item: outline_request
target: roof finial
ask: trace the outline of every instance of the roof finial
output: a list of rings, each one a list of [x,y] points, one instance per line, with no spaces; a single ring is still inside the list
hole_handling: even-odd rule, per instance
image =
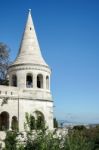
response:
[[[29,13],[31,13],[31,9],[29,9]]]

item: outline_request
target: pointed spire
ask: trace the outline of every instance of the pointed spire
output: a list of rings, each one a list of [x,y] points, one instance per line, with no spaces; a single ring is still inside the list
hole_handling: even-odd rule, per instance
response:
[[[40,50],[39,45],[35,31],[34,25],[32,19],[31,13],[31,9],[29,9],[29,11],[26,25],[22,40],[19,51],[18,55],[14,63],[14,65],[17,64],[24,64],[28,63],[31,64],[29,63],[34,64],[39,64],[48,66],[45,62],[43,58]]]
[[[30,14],[31,13],[31,9],[29,9]]]

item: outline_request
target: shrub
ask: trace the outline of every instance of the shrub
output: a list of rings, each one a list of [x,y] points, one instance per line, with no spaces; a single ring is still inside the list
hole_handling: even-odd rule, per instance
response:
[[[42,125],[42,128],[38,130],[39,129],[31,130],[34,129],[34,122],[31,121],[31,115],[26,114],[26,123],[25,123],[26,135],[23,134],[18,132],[19,131],[11,131],[7,132],[6,138],[5,141],[5,149],[3,150],[98,150],[99,148],[99,127],[98,127],[87,129],[86,128],[82,126],[80,127],[76,127],[72,129],[70,129],[67,135],[63,135],[57,136],[56,130],[53,132],[50,131]],[[19,135],[23,135],[23,137],[24,141],[22,142],[18,137]]]
[[[76,130],[70,130],[68,134],[69,135],[65,137],[64,148],[64,150],[93,150],[91,149],[92,147],[91,142],[85,137],[82,131]]]
[[[6,135],[5,142],[5,149],[3,150],[16,150],[17,142],[17,132],[12,131],[8,131]]]

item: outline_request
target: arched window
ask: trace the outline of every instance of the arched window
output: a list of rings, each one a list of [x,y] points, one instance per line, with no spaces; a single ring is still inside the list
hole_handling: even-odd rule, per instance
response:
[[[9,113],[4,111],[4,113],[3,111],[0,115],[0,130],[3,131],[4,131],[9,129]]]
[[[46,89],[49,89],[49,76],[46,76]]]
[[[39,88],[43,88],[43,77],[40,73],[38,76],[37,74],[37,87]]]
[[[12,77],[12,86],[15,86],[16,88],[17,84],[17,77],[18,76],[14,75]]]
[[[33,86],[33,78],[31,74],[28,74],[26,77],[26,87],[28,88],[32,88]]]
[[[36,117],[36,127],[37,129],[41,129],[45,127],[45,121],[43,113],[39,111],[35,111]]]
[[[11,126],[12,130],[18,130],[18,120],[16,116],[13,116],[12,119]]]

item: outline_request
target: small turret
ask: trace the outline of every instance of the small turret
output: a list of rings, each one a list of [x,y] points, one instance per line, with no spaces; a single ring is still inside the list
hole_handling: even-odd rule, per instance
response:
[[[34,123],[38,122],[40,123],[38,128],[39,130],[42,126],[42,122],[47,127],[49,127],[49,129],[53,129],[53,103],[52,96],[50,90],[50,79],[51,71],[49,67],[44,60],[41,53],[36,35],[31,15],[31,10],[29,10],[29,12],[28,17],[20,47],[18,54],[15,61],[10,65],[8,70],[9,80],[9,88],[8,86],[6,87],[2,86],[1,89],[2,89],[0,98],[1,98],[0,108],[1,112],[0,111],[1,125],[1,129],[10,129],[13,125],[12,123],[16,123],[19,125],[19,129],[20,131],[24,131],[24,124],[26,121],[26,112],[31,115]],[[7,97],[8,103],[7,101],[6,105],[2,105],[2,101],[3,95],[5,99]]]
[[[38,88],[43,90],[46,91],[50,91],[50,77],[51,71],[49,67],[44,60],[41,53],[39,45],[36,34],[32,19],[31,12],[31,10],[29,10],[28,16],[26,24],[24,33],[22,39],[19,51],[17,56],[15,60],[11,65],[9,68],[9,80],[10,86],[15,86],[21,88],[26,88],[27,91],[29,88],[33,88],[31,89],[34,90]]]

